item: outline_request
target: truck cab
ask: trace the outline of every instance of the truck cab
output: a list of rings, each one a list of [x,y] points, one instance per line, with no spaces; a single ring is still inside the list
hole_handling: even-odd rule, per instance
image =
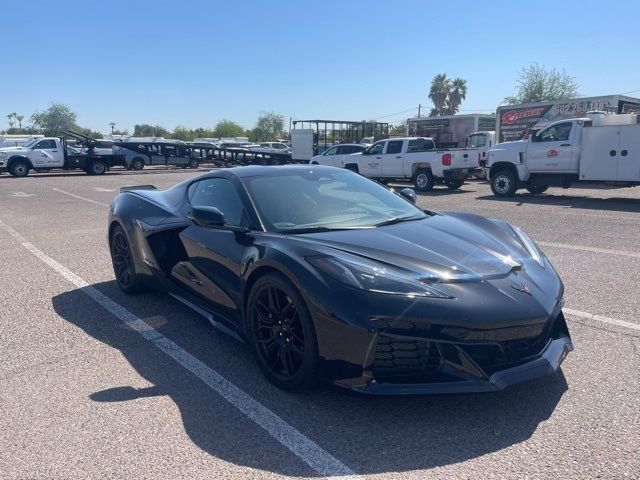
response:
[[[13,174],[18,173],[16,176],[21,176],[25,168],[42,169],[54,168],[63,166],[65,159],[64,151],[62,143],[59,138],[51,137],[46,137],[32,140],[21,147],[5,148],[0,149],[0,170],[6,170]]]

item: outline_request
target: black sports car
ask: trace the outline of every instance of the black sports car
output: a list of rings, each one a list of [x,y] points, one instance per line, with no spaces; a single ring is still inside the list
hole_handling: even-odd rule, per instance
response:
[[[162,192],[151,186],[125,187],[110,206],[108,237],[117,283],[127,294],[148,287],[164,290],[208,317],[214,325],[249,344],[263,372],[273,384],[285,389],[300,389],[322,379],[360,392],[386,394],[473,392],[500,390],[512,384],[553,373],[573,347],[563,314],[563,284],[549,261],[531,239],[518,228],[501,221],[463,213],[437,213],[418,209],[411,188],[396,192],[352,172],[330,167],[308,166],[252,167],[217,170],[185,181]]]

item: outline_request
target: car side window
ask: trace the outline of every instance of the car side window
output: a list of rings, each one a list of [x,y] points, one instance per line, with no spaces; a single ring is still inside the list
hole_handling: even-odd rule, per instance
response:
[[[436,145],[432,139],[415,139],[409,141],[407,152],[416,152],[434,150]]]
[[[389,141],[387,144],[386,154],[394,154],[401,153],[402,151],[403,141],[399,140],[400,141]]]
[[[334,155],[336,154],[338,147],[336,147],[334,146],[325,151],[323,155],[327,156]]]
[[[56,144],[54,140],[42,140],[33,148],[36,149],[54,149],[56,148]]]
[[[561,141],[565,141],[569,139],[571,131],[572,126],[572,122],[564,122],[566,123],[561,123],[548,128],[540,133],[538,137],[538,142]]]
[[[375,144],[371,146],[367,152],[367,153],[371,155],[382,154],[384,147],[384,146],[386,142],[382,141]]]
[[[193,206],[206,206],[218,208],[225,216],[227,224],[234,226],[243,226],[248,227],[248,222],[244,213],[244,207],[236,188],[230,180],[222,178],[211,178],[192,184],[189,188],[188,195],[189,203]]]

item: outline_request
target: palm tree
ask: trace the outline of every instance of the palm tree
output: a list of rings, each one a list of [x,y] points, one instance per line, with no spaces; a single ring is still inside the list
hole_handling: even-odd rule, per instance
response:
[[[113,136],[114,130],[116,123],[112,121],[112,122],[109,123],[110,128],[111,126],[111,132]]]
[[[24,118],[24,115],[20,114],[19,115],[15,115],[15,120],[16,118],[19,123],[19,128],[22,129],[22,122]]]
[[[14,126],[14,121],[16,114],[15,112],[14,112],[7,115],[8,121],[10,128],[13,128]]]
[[[458,112],[462,101],[466,98],[467,90],[467,81],[459,77],[450,82],[450,90],[447,102],[447,109],[449,110],[449,114],[454,114]]]
[[[451,87],[450,81],[444,73],[435,75],[431,83],[428,97],[432,100],[435,108],[439,115],[443,115],[444,113],[445,106]]]

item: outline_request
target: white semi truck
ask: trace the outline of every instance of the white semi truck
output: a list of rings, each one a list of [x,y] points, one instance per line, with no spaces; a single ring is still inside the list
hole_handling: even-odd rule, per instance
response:
[[[636,114],[606,114],[602,112],[588,112],[585,117],[555,121],[538,131],[533,131],[530,139],[497,144],[489,150],[486,172],[494,195],[503,197],[512,196],[519,188],[525,188],[531,193],[542,193],[551,186],[567,188],[573,185],[592,183],[605,183],[614,187],[627,187],[640,185],[640,116]]]

